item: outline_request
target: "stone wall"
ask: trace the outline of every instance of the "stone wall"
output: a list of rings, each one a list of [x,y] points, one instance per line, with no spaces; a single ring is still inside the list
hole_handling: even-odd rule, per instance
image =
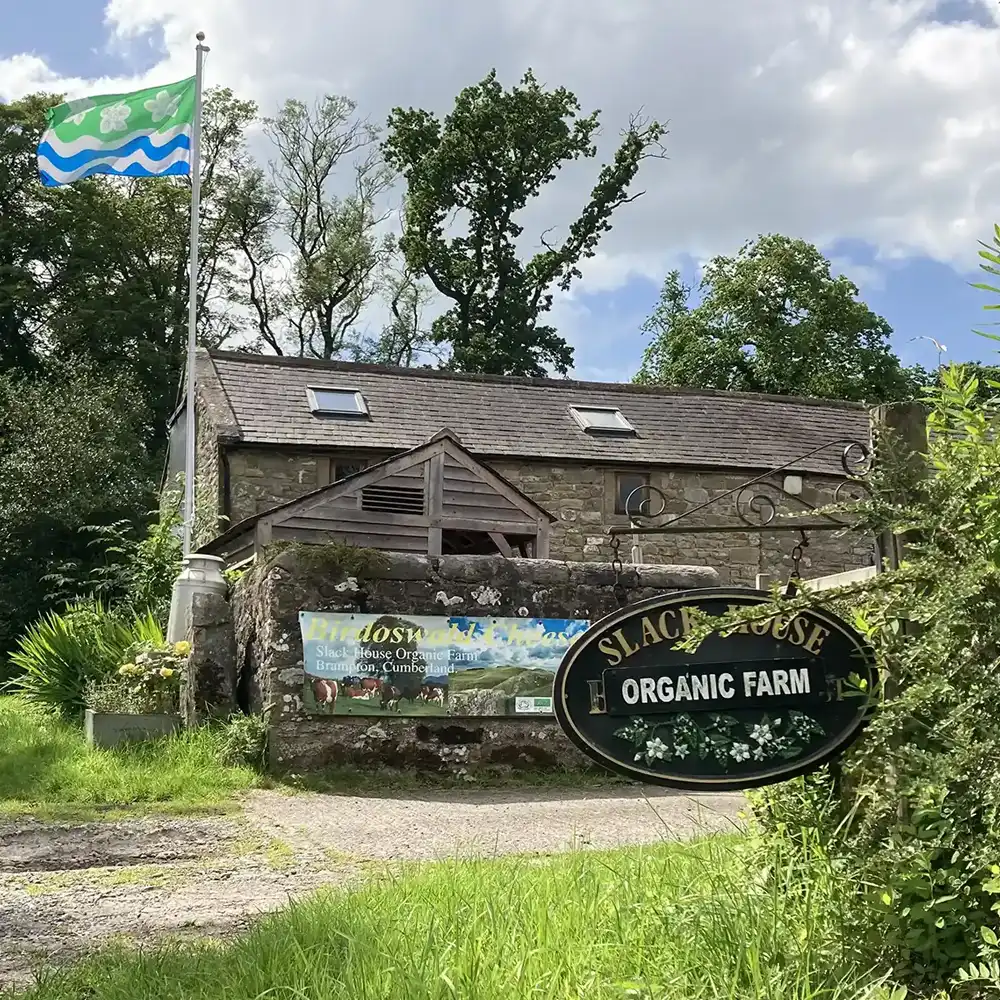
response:
[[[234,523],[277,504],[293,499],[316,488],[319,484],[317,474],[318,456],[314,454],[246,449],[229,450],[230,504]]]
[[[608,560],[611,553],[609,539],[603,529],[609,525],[628,526],[627,516],[615,514],[615,473],[622,470],[493,461],[490,466],[559,518],[553,526],[550,554],[564,560]],[[796,532],[770,532],[765,529],[752,531],[639,536],[644,562],[663,564],[702,565],[718,568],[722,582],[753,587],[758,573],[786,579],[792,568],[792,550],[800,538]],[[728,473],[685,469],[663,469],[650,471],[650,484],[661,490],[666,500],[664,516],[677,515],[739,486],[755,476],[753,472]],[[844,535],[837,532],[812,532],[800,563],[803,576],[821,576],[871,564],[874,542],[857,535]],[[839,480],[814,476],[804,478],[802,499],[816,507],[831,503]],[[685,526],[735,520],[735,497],[731,497],[684,520]],[[630,561],[632,535],[622,536],[621,553],[624,562]]]
[[[489,465],[557,517],[549,550],[552,558],[571,561],[610,561],[611,551],[603,528],[610,524],[628,525],[627,517],[615,514],[615,472],[629,470],[583,466],[557,466],[539,461],[490,460]],[[648,536],[641,539],[643,558],[647,563],[709,566],[718,568],[723,583],[753,586],[758,573],[786,579],[792,568],[791,553],[799,537],[789,532],[762,531]],[[317,488],[317,465],[325,457],[314,454],[242,448],[229,452],[231,512],[233,522]],[[666,514],[676,514],[743,484],[755,474],[749,472],[729,473],[682,469],[652,470],[650,483],[662,490],[667,499]],[[812,532],[801,564],[803,575],[812,577],[855,569],[872,563],[873,541],[831,532]],[[838,480],[804,476],[803,499],[816,506],[831,502]],[[734,518],[732,498],[685,522],[689,524],[705,523],[705,518]],[[630,561],[631,535],[622,539],[621,555],[625,562]]]
[[[594,621],[619,607],[611,565],[481,556],[426,557],[400,553],[380,553],[361,568],[345,565],[344,549],[332,546],[288,546],[256,565],[238,583],[234,597],[238,696],[244,710],[271,710],[270,757],[273,769],[299,771],[342,763],[365,768],[392,766],[471,773],[482,767],[591,767],[551,719],[453,717],[374,718],[310,715],[303,704],[303,648],[298,615],[299,611],[425,615],[467,614],[473,616],[583,618]],[[622,578],[622,598],[626,604],[670,591],[717,585],[718,573],[705,567],[648,566],[626,570]]]
[[[218,441],[218,430],[210,408],[205,402],[204,397],[199,395],[196,399],[196,407],[198,431],[196,441],[196,483],[194,540],[195,546],[203,544],[227,528],[229,524],[224,518],[220,472],[220,447]]]

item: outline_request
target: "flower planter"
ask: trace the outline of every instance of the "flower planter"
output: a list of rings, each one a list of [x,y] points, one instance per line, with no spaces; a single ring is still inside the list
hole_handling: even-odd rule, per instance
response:
[[[172,714],[134,714],[100,713],[87,708],[85,715],[85,735],[89,745],[106,748],[117,746],[124,743],[137,742],[163,737],[179,731],[182,725],[181,716]]]

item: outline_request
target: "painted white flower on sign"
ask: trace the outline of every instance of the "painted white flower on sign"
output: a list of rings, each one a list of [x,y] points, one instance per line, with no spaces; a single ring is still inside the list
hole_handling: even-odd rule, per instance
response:
[[[71,113],[66,120],[78,126],[82,124],[85,118],[87,113],[95,107],[94,101],[88,98],[82,98],[67,102],[68,108]]]
[[[742,743],[734,743],[730,750],[730,754],[737,762],[741,762],[750,758],[750,749],[748,744]]]
[[[181,100],[181,95],[171,95],[167,90],[162,90],[155,97],[145,101],[144,106],[151,116],[154,123],[158,123],[173,116],[177,113]]]
[[[121,102],[101,109],[100,132],[107,133],[124,130],[127,126],[127,120],[132,110],[125,103]]]

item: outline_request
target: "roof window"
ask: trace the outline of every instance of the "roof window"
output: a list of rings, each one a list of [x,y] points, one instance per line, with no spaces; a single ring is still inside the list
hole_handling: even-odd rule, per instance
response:
[[[609,407],[570,406],[570,413],[581,429],[588,433],[603,434],[636,434],[635,429],[629,422],[618,408]]]
[[[369,416],[366,402],[361,392],[352,389],[333,387],[307,387],[307,394],[311,413],[322,415],[347,416]]]

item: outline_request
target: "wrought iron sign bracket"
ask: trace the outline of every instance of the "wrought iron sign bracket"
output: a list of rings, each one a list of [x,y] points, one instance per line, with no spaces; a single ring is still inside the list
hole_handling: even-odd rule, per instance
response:
[[[781,473],[801,469],[803,464],[820,453],[833,448],[841,449],[840,461],[844,477],[832,494],[831,505],[857,501],[870,492],[866,480],[871,470],[872,456],[870,446],[854,439],[842,438],[828,442],[798,458],[664,520],[668,501],[661,489],[651,485],[640,486],[630,492],[624,505],[631,518],[630,525],[614,525],[606,528],[606,533],[614,539],[624,535],[647,535],[719,533],[754,530],[811,532],[815,531],[850,530],[856,526],[850,519],[843,519],[823,511],[768,479]],[[736,517],[713,523],[681,523],[695,514],[715,507],[732,498]],[[798,506],[797,514],[782,514],[780,508],[786,503],[793,507]]]

